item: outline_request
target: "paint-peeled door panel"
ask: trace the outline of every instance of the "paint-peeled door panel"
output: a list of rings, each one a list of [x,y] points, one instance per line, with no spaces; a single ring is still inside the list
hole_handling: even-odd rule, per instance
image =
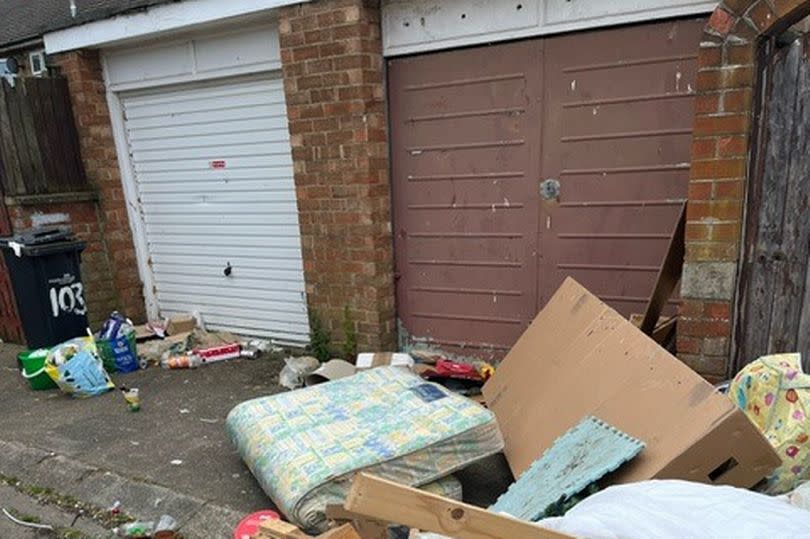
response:
[[[414,342],[422,342],[471,355],[499,356],[512,345],[536,312],[536,247],[537,207],[531,194],[538,169],[541,45],[538,40],[391,60],[389,66],[392,174],[398,310],[402,334]]]
[[[198,311],[209,328],[274,338],[287,343],[306,343],[308,331],[299,226],[283,88],[279,77],[230,80],[162,89],[122,96],[127,138],[145,228],[150,268],[153,273],[157,302],[162,315]]]
[[[546,40],[545,70],[546,98],[543,127],[542,177],[560,181],[559,198],[541,199],[541,254],[539,278],[540,302],[542,306],[567,276],[572,276],[624,315],[644,311],[688,187],[696,55],[705,19],[688,19],[552,37]]]

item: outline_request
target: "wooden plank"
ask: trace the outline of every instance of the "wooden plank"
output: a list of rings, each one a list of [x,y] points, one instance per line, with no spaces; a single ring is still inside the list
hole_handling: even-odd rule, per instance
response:
[[[65,163],[65,191],[83,190],[88,187],[85,171],[81,155],[81,150],[72,109],[69,90],[66,80],[62,77],[49,79],[48,96],[53,113],[54,123],[57,127],[57,136],[62,143],[60,147],[60,154]]]
[[[675,340],[678,316],[672,316],[657,324],[651,337],[660,345],[668,350]]]
[[[810,372],[810,342],[810,271],[806,270],[804,293],[802,300],[802,309],[800,315],[798,331],[797,349],[802,355],[802,366],[804,372]],[[810,267],[810,257],[805,263]]]
[[[641,331],[648,335],[652,335],[660,316],[682,275],[685,247],[686,202],[682,206],[678,221],[671,236],[666,255],[659,270],[654,289],[647,306],[640,327]]]
[[[14,139],[13,132],[8,104],[8,94],[13,90],[4,79],[0,78],[0,150],[3,154],[4,166],[5,173],[3,178],[4,194],[25,194],[25,188],[23,178],[23,169],[17,151],[16,143]]]
[[[49,185],[59,174],[54,158],[55,150],[62,145],[55,137],[51,136],[55,125],[50,114],[43,109],[43,102],[44,98],[40,90],[41,83],[44,79],[27,77],[22,79],[17,82],[23,90],[29,108],[30,108],[33,125],[33,130],[37,143],[41,163],[43,184],[38,191],[44,193],[50,192]]]
[[[381,521],[371,519],[347,510],[342,505],[327,505],[326,510],[326,515],[329,520],[335,523],[340,524],[348,522],[352,523],[357,532],[362,539],[388,539],[388,523]]]
[[[770,85],[772,67],[770,62],[776,43],[776,38],[764,39],[757,51],[755,63],[758,67],[756,80],[752,122],[753,127],[750,134],[751,161],[745,199],[746,209],[744,226],[742,232],[739,279],[737,286],[737,296],[734,311],[734,348],[731,352],[731,360],[727,372],[727,377],[733,377],[746,362],[746,354],[743,348],[742,337],[747,329],[747,294],[753,269],[749,254],[758,232],[758,222],[759,210],[763,196],[761,179],[764,173],[765,155],[764,147],[767,140],[767,123],[766,90]]]
[[[785,203],[782,218],[782,235],[779,247],[775,254],[781,265],[781,275],[772,275],[772,309],[768,345],[768,352],[791,352],[797,350],[802,308],[801,302],[804,298],[808,258],[810,254],[810,66],[805,58],[805,40],[801,39],[793,47],[799,57],[793,132],[789,146],[790,158],[787,173],[782,180],[786,185]],[[810,351],[800,349],[801,353]]]
[[[754,235],[745,250],[748,279],[741,291],[740,302],[743,312],[743,321],[738,333],[739,348],[736,355],[734,368],[738,370],[747,363],[767,353],[773,305],[772,280],[776,274],[783,274],[776,254],[782,238],[782,217],[785,208],[786,186],[784,179],[788,171],[796,105],[798,68],[801,52],[798,46],[790,46],[787,51],[780,51],[773,60],[766,104],[765,134],[762,143],[762,167],[757,167],[762,177],[753,179],[762,195],[758,198],[759,206],[749,209],[750,218],[757,220],[751,230]]]
[[[514,538],[531,539],[549,539],[570,538],[570,536],[509,517],[413,488],[405,486],[360,472],[355,477],[344,506],[348,510],[372,518],[402,524],[410,527],[441,534],[460,539],[510,539]]]
[[[259,528],[262,537],[265,537],[269,539],[305,539],[310,537],[293,524],[280,520],[272,520],[268,519],[260,523]]]
[[[363,539],[351,524],[344,524],[344,525],[330,530],[317,536],[317,539]]]
[[[12,123],[16,122],[14,136],[19,141],[18,150],[23,150],[30,167],[28,174],[24,179],[27,193],[45,193],[47,189],[47,184],[42,165],[42,159],[29,97],[25,94],[25,85],[18,84],[11,95],[15,104],[12,108]]]

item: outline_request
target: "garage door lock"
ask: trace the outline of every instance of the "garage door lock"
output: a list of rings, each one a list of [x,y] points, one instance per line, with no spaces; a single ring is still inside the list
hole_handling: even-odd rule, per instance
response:
[[[560,183],[558,180],[549,178],[550,179],[543,180],[540,184],[540,194],[543,199],[548,200],[558,200],[560,195]]]

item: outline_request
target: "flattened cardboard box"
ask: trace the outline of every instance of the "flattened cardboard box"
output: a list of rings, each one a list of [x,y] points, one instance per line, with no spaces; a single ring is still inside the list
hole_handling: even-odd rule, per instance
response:
[[[636,459],[619,470],[613,480],[621,483],[656,478],[677,478],[700,482],[751,487],[779,465],[780,459],[765,438],[734,404],[707,382],[572,279],[568,278],[513,347],[482,391],[488,406],[496,416],[505,440],[506,457],[516,477],[528,468],[555,440],[587,415],[593,415],[646,443],[647,447]]]

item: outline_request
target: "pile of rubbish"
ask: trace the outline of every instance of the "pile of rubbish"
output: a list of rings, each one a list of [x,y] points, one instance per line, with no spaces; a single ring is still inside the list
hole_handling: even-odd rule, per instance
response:
[[[58,388],[67,394],[78,397],[87,397],[99,395],[116,387],[110,377],[110,373],[124,374],[156,366],[172,369],[195,368],[217,362],[239,358],[254,359],[265,353],[283,350],[266,339],[242,339],[228,332],[204,330],[192,315],[176,316],[138,326],[119,312],[113,312],[97,333],[76,337],[52,347],[26,351],[18,355],[18,363],[22,374],[34,390]],[[138,388],[119,386],[124,398],[132,411],[140,411],[140,397]]]
[[[736,375],[725,395],[569,277],[500,364],[469,363],[429,354],[361,354],[354,364],[336,359],[322,364],[311,358],[289,358],[279,382],[295,390],[241,403],[230,412],[226,424],[236,449],[283,516],[269,511],[248,517],[252,525],[236,530],[238,539],[306,537],[378,539],[389,537],[456,538],[621,538],[728,536],[743,537],[804,536],[810,528],[810,424],[804,404],[810,396],[810,376],[802,373],[797,353],[761,358]],[[516,480],[488,509],[465,504],[455,472],[502,450]]]
[[[322,364],[315,358],[310,356],[293,356],[285,359],[285,366],[279,374],[279,385],[288,389],[297,389],[347,377],[368,369],[385,366],[401,367],[413,371],[425,379],[439,384],[454,392],[478,400],[484,383],[496,371],[492,364],[482,360],[457,360],[449,358],[436,351],[412,351],[408,353],[359,353],[354,364],[342,359],[332,359]]]

